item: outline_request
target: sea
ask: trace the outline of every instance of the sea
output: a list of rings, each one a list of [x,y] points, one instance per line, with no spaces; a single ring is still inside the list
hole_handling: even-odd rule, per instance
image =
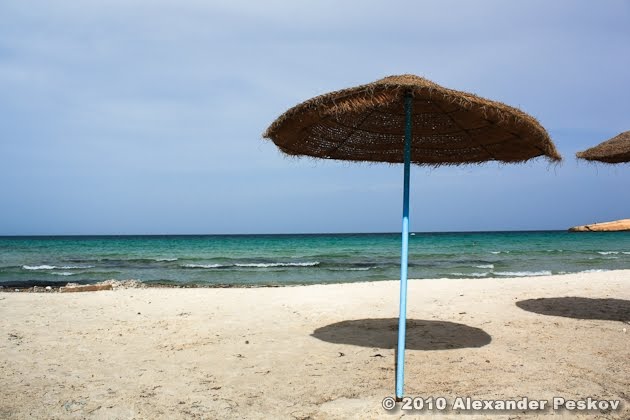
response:
[[[86,284],[109,280],[137,280],[151,284],[194,286],[270,286],[391,280],[400,278],[401,233],[367,233],[358,234],[225,235],[147,236],[84,236],[0,237],[0,287],[57,286],[70,282]],[[409,237],[409,279],[458,278],[500,278],[630,269],[630,232],[574,233],[562,231],[411,233]]]

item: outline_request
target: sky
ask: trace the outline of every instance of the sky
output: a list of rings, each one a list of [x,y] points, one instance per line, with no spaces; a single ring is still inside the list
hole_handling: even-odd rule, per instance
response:
[[[630,129],[630,0],[427,1],[239,1],[181,0],[39,1],[3,0],[0,4],[0,235],[181,234],[399,232],[402,207],[402,165],[368,164],[285,157],[261,133],[287,109],[318,94],[371,82],[392,74],[417,74],[451,89],[467,91],[520,108],[540,121],[565,159],[558,166],[539,159],[515,166],[491,162],[483,165],[434,168],[412,166],[410,220],[411,231],[545,230],[630,217],[630,165],[593,164],[576,160],[575,153]]]

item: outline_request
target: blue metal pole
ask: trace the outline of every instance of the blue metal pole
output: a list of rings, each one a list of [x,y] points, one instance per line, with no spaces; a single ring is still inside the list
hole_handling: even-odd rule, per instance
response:
[[[398,334],[396,384],[396,397],[399,401],[403,396],[405,347],[406,329],[407,278],[408,264],[409,215],[409,190],[411,153],[412,103],[413,98],[409,92],[405,96],[405,133],[404,156],[404,182],[403,205],[402,232],[401,270],[400,287],[400,304]]]

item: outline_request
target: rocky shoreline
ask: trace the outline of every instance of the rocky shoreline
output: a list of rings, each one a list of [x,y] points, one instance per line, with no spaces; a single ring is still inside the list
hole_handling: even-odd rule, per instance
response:
[[[630,219],[622,219],[620,220],[605,222],[597,223],[579,226],[572,227],[568,230],[571,232],[605,232],[626,231],[630,231]]]
[[[103,282],[82,284],[76,283],[58,284],[47,284],[27,285],[23,283],[9,283],[0,285],[0,293],[58,293],[85,292],[126,289],[145,288],[187,289],[192,288],[270,288],[296,286],[301,286],[298,284],[285,285],[233,284],[175,284],[153,283],[145,283],[139,280],[107,280]]]

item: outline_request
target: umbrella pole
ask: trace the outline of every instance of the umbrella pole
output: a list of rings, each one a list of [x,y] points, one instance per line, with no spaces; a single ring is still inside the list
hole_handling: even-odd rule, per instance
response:
[[[404,181],[403,204],[402,233],[401,269],[400,288],[400,304],[398,334],[398,338],[396,372],[396,399],[400,401],[403,395],[406,327],[407,280],[408,262],[409,217],[409,193],[411,152],[412,102],[413,99],[410,93],[405,94],[405,133],[404,156]]]

